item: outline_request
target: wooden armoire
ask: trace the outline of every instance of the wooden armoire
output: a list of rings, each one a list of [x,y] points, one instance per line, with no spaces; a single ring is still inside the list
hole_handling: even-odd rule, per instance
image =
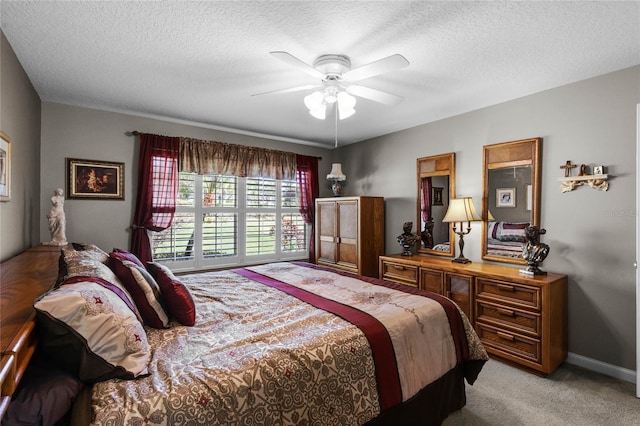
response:
[[[316,235],[316,264],[325,266],[371,277],[378,277],[378,257],[384,254],[384,197],[354,196],[348,197],[320,198],[316,200],[316,213],[315,217]]]

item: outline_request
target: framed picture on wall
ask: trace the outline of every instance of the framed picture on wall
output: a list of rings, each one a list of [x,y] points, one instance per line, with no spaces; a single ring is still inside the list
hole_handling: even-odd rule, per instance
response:
[[[67,158],[67,197],[79,199],[101,199],[124,200],[124,163],[92,160],[84,160]]]
[[[11,145],[9,136],[0,131],[0,201],[9,201],[11,193]]]
[[[496,188],[496,207],[516,207],[516,188]]]
[[[432,205],[435,206],[443,206],[443,188],[441,187],[433,187],[432,190]]]

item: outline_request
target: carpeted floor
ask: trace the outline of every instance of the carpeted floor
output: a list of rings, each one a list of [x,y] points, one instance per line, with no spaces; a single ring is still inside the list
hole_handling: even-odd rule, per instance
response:
[[[467,405],[461,410],[450,415],[442,426],[476,426],[497,425],[503,426],[534,425],[553,426],[557,425],[596,426],[640,426],[640,399],[635,396],[635,384],[619,380],[575,366],[564,364],[545,379],[511,367],[491,359],[485,366],[474,386],[467,386]]]

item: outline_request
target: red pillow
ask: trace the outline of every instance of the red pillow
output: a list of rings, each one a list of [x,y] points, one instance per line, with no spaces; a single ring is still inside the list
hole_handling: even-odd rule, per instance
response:
[[[113,259],[126,260],[132,262],[141,267],[144,268],[144,265],[134,254],[122,249],[114,248],[110,255]]]
[[[115,273],[132,297],[145,325],[159,329],[168,327],[169,319],[164,307],[160,289],[158,285],[154,279],[145,268],[139,266],[133,262],[119,259],[112,253]]]
[[[154,262],[147,262],[147,269],[156,280],[158,284],[170,315],[181,324],[187,326],[191,326],[195,324],[196,308],[192,297],[187,287],[177,279],[170,269],[164,265]]]

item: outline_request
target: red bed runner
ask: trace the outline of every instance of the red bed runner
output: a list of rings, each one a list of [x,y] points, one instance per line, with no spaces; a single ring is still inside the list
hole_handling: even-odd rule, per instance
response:
[[[395,356],[391,339],[385,327],[374,317],[358,309],[323,297],[283,282],[246,269],[234,269],[235,273],[282,291],[316,307],[332,313],[346,320],[360,328],[368,340],[372,353],[375,369],[379,399],[381,413],[402,402],[402,394]],[[301,264],[301,266],[309,266],[309,264]]]
[[[469,350],[467,338],[463,322],[460,316],[460,312],[454,302],[443,296],[435,293],[401,284],[397,284],[374,278],[362,276],[357,276],[358,279],[373,284],[382,286],[414,295],[417,295],[428,298],[438,302],[444,309],[448,319],[456,350],[457,362],[462,363],[469,360]],[[325,271],[329,271],[340,275],[354,277],[351,273],[328,269],[317,265],[304,262],[290,262],[300,266]]]

